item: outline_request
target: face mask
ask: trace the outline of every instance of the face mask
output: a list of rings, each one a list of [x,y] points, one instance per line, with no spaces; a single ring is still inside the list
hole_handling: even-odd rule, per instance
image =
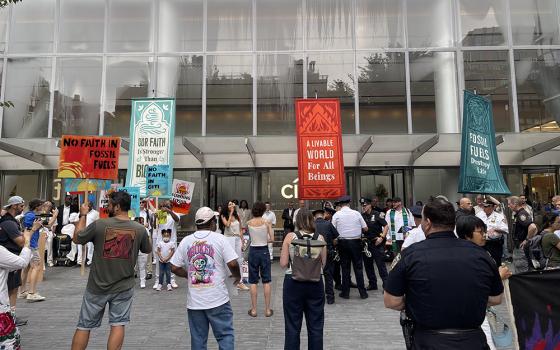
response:
[[[167,243],[171,240],[170,239],[169,237],[165,237],[164,239],[163,237],[163,241],[166,243]]]

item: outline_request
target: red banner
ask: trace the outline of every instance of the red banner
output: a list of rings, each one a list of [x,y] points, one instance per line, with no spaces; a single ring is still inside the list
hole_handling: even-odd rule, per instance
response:
[[[61,138],[60,145],[61,150],[60,153],[58,173],[58,178],[78,178],[101,179],[109,179],[113,180],[118,178],[118,166],[120,146],[121,139],[118,137],[82,136],[66,135]]]
[[[346,193],[345,183],[340,114],[340,104],[338,99],[297,99],[296,104],[296,115],[298,154],[299,194],[299,199],[327,199],[340,197]]]

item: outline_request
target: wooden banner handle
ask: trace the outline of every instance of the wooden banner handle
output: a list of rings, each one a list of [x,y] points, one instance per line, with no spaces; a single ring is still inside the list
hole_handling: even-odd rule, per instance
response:
[[[86,248],[87,243],[82,245],[82,257],[80,271],[81,276],[85,276],[85,272]],[[84,204],[88,204],[89,203],[88,196],[89,182],[90,181],[86,180],[86,189],[84,192]],[[86,225],[87,223],[87,215],[86,217]]]

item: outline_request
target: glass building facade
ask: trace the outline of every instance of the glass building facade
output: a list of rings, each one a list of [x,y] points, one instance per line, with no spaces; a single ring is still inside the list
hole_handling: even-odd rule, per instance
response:
[[[143,0],[33,0],[16,4],[0,11],[0,51],[1,97],[16,104],[1,111],[1,139],[30,139],[57,138],[64,134],[129,136],[131,99],[139,97],[176,97],[177,137],[278,137],[295,135],[294,99],[324,97],[340,99],[344,136],[448,134],[460,133],[463,89],[473,90],[492,99],[496,132],[518,134],[560,132],[560,2],[554,0]],[[458,163],[434,164],[407,164],[391,170],[391,179],[384,179],[392,163],[372,160],[366,168],[358,166],[347,176],[354,190],[383,183],[392,192],[411,198],[426,199],[414,189],[431,176],[445,177],[440,183],[456,179]],[[265,182],[276,177],[266,169],[254,170],[249,185],[253,199],[265,198]],[[557,180],[560,159],[540,164]],[[202,183],[222,175],[196,170]],[[209,184],[200,197],[201,203],[215,198]],[[523,182],[524,169],[519,168],[515,187],[532,186]],[[280,164],[284,172],[295,172],[296,162]],[[213,168],[236,168],[226,162]],[[186,168],[177,170],[189,175],[195,170]]]

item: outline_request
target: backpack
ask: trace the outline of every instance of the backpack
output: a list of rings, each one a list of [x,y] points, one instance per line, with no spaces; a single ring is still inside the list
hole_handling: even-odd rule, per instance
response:
[[[312,235],[302,235],[299,231],[295,231],[297,238],[291,241],[294,251],[293,258],[291,262],[292,275],[292,279],[302,282],[318,282],[321,280],[322,268],[321,255],[320,253],[322,248],[326,246],[326,242],[318,239],[320,234],[316,232]]]
[[[547,266],[548,262],[548,257],[546,257],[542,248],[542,239],[545,233],[546,232],[542,232],[529,239],[525,247],[528,254],[529,259],[534,269],[538,270],[542,270]]]

